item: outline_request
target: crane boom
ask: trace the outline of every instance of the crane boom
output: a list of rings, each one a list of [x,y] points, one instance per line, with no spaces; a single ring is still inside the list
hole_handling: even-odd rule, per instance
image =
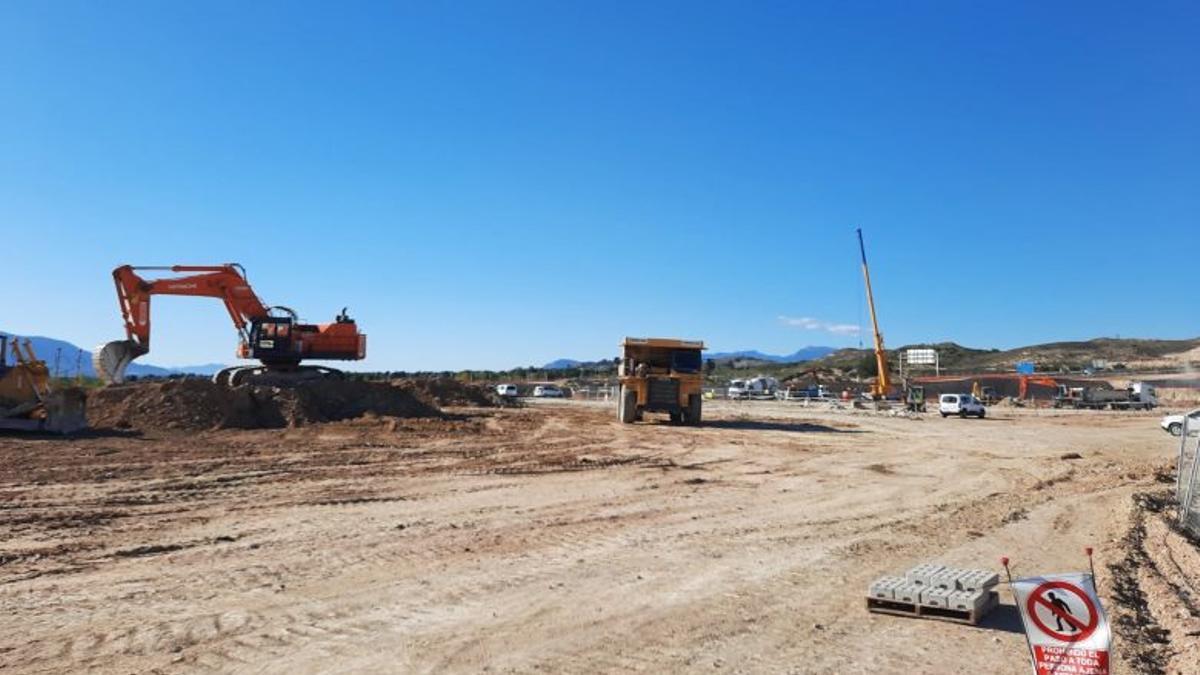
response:
[[[878,324],[864,242],[861,228],[856,229],[860,247],[861,263],[865,284],[869,310],[871,318],[874,336],[874,350],[878,374],[875,384],[872,388],[872,396],[877,399],[886,397],[891,387],[890,376],[884,344],[883,337],[879,329]]]

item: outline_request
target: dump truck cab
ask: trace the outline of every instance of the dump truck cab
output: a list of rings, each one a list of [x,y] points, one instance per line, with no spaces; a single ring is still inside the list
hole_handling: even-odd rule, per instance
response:
[[[656,338],[627,338],[621,343],[622,353],[619,368],[620,391],[618,398],[618,415],[621,422],[628,423],[641,420],[644,412],[666,412],[673,423],[700,424],[704,364],[702,356],[703,341]]]

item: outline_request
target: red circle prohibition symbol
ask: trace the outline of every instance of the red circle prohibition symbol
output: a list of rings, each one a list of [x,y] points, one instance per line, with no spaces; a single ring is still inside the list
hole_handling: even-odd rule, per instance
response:
[[[1048,636],[1066,642],[1077,642],[1088,638],[1097,628],[1099,621],[1099,614],[1089,595],[1075,585],[1062,581],[1049,581],[1038,586],[1027,598],[1026,609],[1033,623]],[[1081,620],[1062,610],[1043,597],[1044,592],[1055,589],[1069,592],[1080,599],[1089,612],[1089,620],[1086,624]],[[1062,633],[1051,628],[1043,623],[1036,610],[1036,605],[1040,605],[1078,630],[1074,633]]]

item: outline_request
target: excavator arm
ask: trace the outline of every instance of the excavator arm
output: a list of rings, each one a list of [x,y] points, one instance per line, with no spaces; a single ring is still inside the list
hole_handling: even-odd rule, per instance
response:
[[[127,337],[124,341],[108,342],[93,354],[93,364],[98,376],[109,382],[122,382],[127,368],[132,361],[150,350],[151,330],[151,298],[155,295],[172,295],[214,297],[222,300],[238,332],[243,344],[249,339],[248,324],[254,318],[268,316],[269,310],[258,298],[248,284],[243,268],[235,263],[211,266],[188,266],[184,265],[144,267],[124,265],[114,269],[112,273]],[[138,270],[167,271],[180,276],[154,280],[148,280],[139,275]]]
[[[268,316],[269,310],[254,293],[245,277],[244,269],[235,263],[216,266],[135,267],[127,265],[117,268],[112,272],[128,340],[132,342],[140,355],[149,351],[151,330],[150,311],[151,296],[168,295],[214,297],[222,300],[234,324],[243,340],[249,340],[248,325],[252,319]],[[148,281],[138,274],[136,270],[159,270],[192,275]]]

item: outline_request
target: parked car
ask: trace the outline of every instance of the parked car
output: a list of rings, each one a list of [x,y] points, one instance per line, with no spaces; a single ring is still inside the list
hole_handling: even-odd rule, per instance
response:
[[[1160,422],[1160,426],[1163,430],[1176,437],[1181,436],[1184,422],[1184,414],[1165,415]],[[1200,435],[1200,408],[1187,413],[1189,436]]]
[[[970,394],[942,394],[939,399],[939,411],[942,416],[957,415],[964,417],[975,416],[983,419],[986,415],[986,408],[980,401]]]
[[[540,385],[535,387],[533,394],[534,397],[556,398],[561,398],[565,395],[562,389],[554,385]]]
[[[505,397],[516,398],[518,395],[518,387],[514,384],[500,384],[496,386],[496,391],[499,396]]]

